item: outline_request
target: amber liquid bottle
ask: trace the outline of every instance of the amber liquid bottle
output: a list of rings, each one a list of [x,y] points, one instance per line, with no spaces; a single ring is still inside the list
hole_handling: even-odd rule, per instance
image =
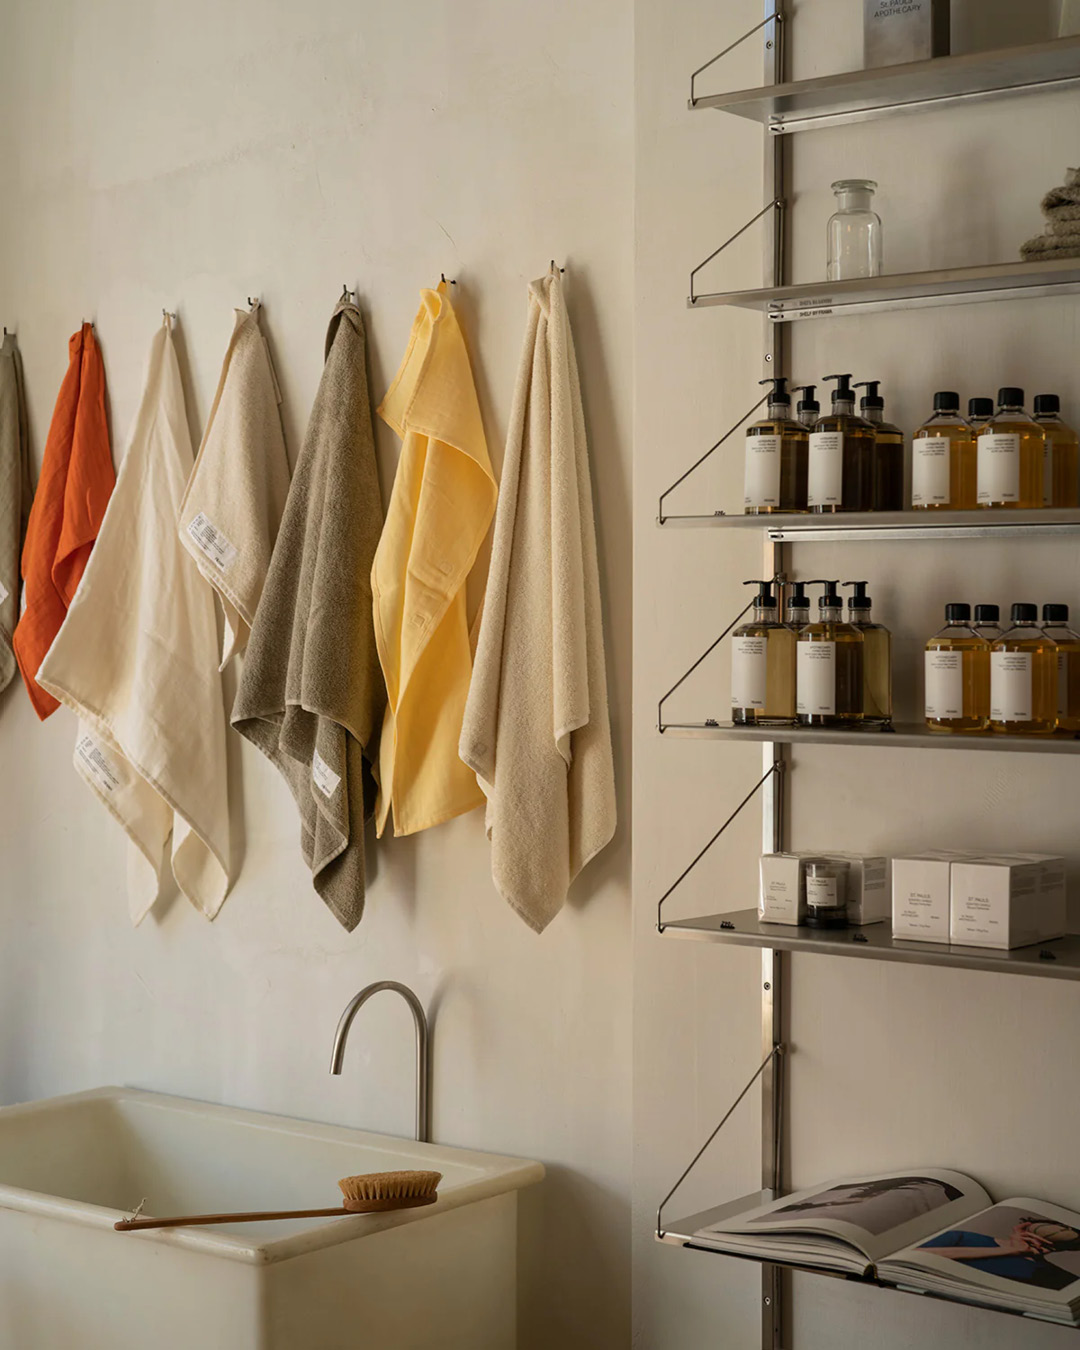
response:
[[[912,508],[930,510],[972,510],[977,506],[977,470],[975,437],[972,428],[959,412],[959,395],[951,391],[942,391],[934,394],[934,414],[914,433],[912,454]]]
[[[998,392],[998,412],[977,436],[978,507],[1022,509],[1040,508],[1043,504],[1044,463],[1044,444],[1042,429],[1029,418],[1023,406],[1024,392],[1020,388],[1006,387]]]
[[[1013,626],[991,645],[991,728],[995,733],[1049,735],[1055,731],[1057,723],[1057,647],[1043,632],[1037,624],[1038,610],[1034,604],[1013,604],[1011,613]]]
[[[850,374],[824,377],[837,380],[838,384],[832,395],[832,413],[818,419],[809,440],[808,502],[811,513],[829,513],[870,510],[871,506],[874,429],[854,412],[855,396],[850,386]]]
[[[753,515],[783,512],[806,512],[807,506],[808,430],[791,416],[791,400],[785,377],[760,381],[773,384],[768,406],[768,417],[747,428],[745,442],[744,513]]]
[[[863,700],[863,636],[858,630],[843,621],[841,601],[834,582],[829,582],[819,602],[819,619],[798,631],[796,645],[796,693],[797,720],[800,725],[816,727],[851,727],[861,724]]]
[[[1003,635],[1003,630],[1000,625],[1000,611],[999,606],[991,604],[979,604],[975,606],[973,628],[976,634],[991,644]]]
[[[1080,443],[1076,432],[1060,418],[1060,401],[1057,395],[1037,395],[1034,401],[1034,420],[1044,434],[1044,472],[1043,501],[1046,506],[1076,508],[1080,503]]]
[[[760,594],[755,598],[753,619],[732,633],[732,672],[731,685],[732,719],[736,725],[792,725],[795,720],[795,632],[778,619],[778,604],[769,582],[745,582],[758,585]]]
[[[1076,736],[1080,731],[1080,635],[1068,626],[1069,606],[1062,604],[1044,604],[1043,609],[1043,633],[1054,642],[1057,652],[1057,730],[1060,735]]]
[[[990,646],[970,625],[971,607],[967,604],[948,604],[945,611],[946,625],[926,643],[924,659],[925,689],[925,720],[929,731],[946,734],[977,733],[988,730],[990,709]]]
[[[902,511],[904,507],[904,470],[905,442],[903,433],[899,427],[884,420],[884,401],[879,392],[880,381],[867,381],[853,387],[868,389],[860,402],[860,414],[873,427],[874,437],[871,465],[870,508],[875,511]]]
[[[863,679],[862,724],[868,728],[884,730],[892,727],[892,712],[891,634],[885,626],[872,620],[872,599],[866,594],[868,582],[847,582],[855,589],[848,601],[848,623],[863,636]]]

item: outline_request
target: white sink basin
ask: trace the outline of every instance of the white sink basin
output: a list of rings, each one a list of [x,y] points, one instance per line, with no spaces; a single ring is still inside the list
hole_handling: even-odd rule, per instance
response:
[[[192,1350],[481,1350],[512,1350],[516,1343],[516,1191],[543,1178],[540,1163],[410,1141],[127,1089],[105,1089],[0,1109],[0,1350]],[[144,1200],[145,1215],[322,1207],[340,1203],[337,1178],[360,1173],[416,1168],[443,1172],[438,1202],[428,1208],[375,1215],[120,1233],[112,1225]]]

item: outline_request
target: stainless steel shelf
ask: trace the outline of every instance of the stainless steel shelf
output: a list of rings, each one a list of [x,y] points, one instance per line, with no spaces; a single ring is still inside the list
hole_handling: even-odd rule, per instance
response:
[[[832,930],[760,922],[756,908],[664,923],[661,932],[667,937],[787,951],[1024,975],[1063,980],[1080,980],[1080,936],[1073,935],[1034,946],[1004,951],[951,945],[893,940],[888,922],[850,929]],[[1045,951],[1053,954],[1053,960],[1040,954]]]
[[[805,745],[854,746],[883,749],[904,749],[965,750],[1075,755],[1080,753],[1080,739],[1073,737],[1043,736],[1014,736],[983,734],[949,735],[931,732],[919,724],[897,724],[895,731],[825,729],[798,727],[769,727],[735,726],[730,723],[665,723],[661,733],[668,737]]]
[[[829,283],[824,282],[691,296],[686,303],[692,309],[714,306],[732,306],[761,312],[774,322],[816,319],[874,312],[998,300],[1072,294],[1080,290],[1080,258],[1029,262],[1019,261],[891,275]]]
[[[1003,50],[968,54],[851,72],[692,99],[689,105],[692,110],[714,109],[758,122],[776,134],[800,131],[1002,97],[1011,94],[1069,89],[1080,83],[1080,37],[1067,37],[1044,43]]]
[[[754,515],[715,513],[708,515],[665,515],[658,523],[665,528],[700,528],[755,529],[763,532],[771,542],[783,543],[854,541],[1031,538],[1080,534],[1080,510],[1070,508],[1029,510],[992,509],[972,511],[911,511],[825,515],[793,514]]]

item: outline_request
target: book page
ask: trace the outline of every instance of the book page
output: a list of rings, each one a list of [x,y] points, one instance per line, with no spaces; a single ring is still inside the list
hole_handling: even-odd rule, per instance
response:
[[[845,1241],[874,1262],[903,1246],[910,1245],[987,1207],[991,1201],[981,1186],[962,1174],[938,1169],[915,1169],[906,1173],[876,1174],[808,1189],[700,1231],[702,1237],[725,1233],[762,1237],[761,1249],[767,1253],[769,1236],[782,1234],[823,1235]]]

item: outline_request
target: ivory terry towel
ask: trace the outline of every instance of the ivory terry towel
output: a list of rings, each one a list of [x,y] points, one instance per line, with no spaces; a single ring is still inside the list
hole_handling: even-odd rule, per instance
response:
[[[493,516],[497,490],[487,451],[479,406],[463,336],[443,282],[436,290],[424,290],[404,360],[378,412],[403,440],[386,522],[372,570],[375,631],[388,697],[380,750],[380,795],[375,816],[380,836],[392,810],[394,834],[404,835],[428,828],[479,805],[484,800],[474,777],[459,760],[458,745],[472,665],[466,606],[466,581]]]
[[[180,509],[179,528],[181,541],[221,600],[225,621],[221,668],[244,649],[263,587],[289,486],[289,468],[279,408],[280,396],[267,345],[259,324],[260,307],[257,301],[250,312],[235,310],[235,324],[195,466]]]
[[[88,561],[115,482],[105,408],[105,374],[100,350],[90,322],[69,340],[69,366],[58,395],[45,447],[40,478],[28,520],[22,558],[22,573],[25,585],[25,607],[14,632],[13,645],[27,691],[40,720],[49,717],[59,704],[36,680],[36,672],[64,620]]]
[[[367,381],[364,326],[357,306],[341,302],[333,314],[327,335],[325,364],[248,647],[231,718],[233,726],[276,764],[292,791],[300,811],[302,852],[312,872],[315,889],[342,925],[351,932],[362,916],[365,890],[364,824],[376,800],[373,772],[386,697],[374,641],[370,573],[383,520]]]
[[[496,887],[532,929],[541,932],[563,906],[570,883],[615,833],[616,810],[594,519],[585,430],[575,352],[558,272],[530,285],[527,333],[511,413],[486,599],[460,746],[462,759],[473,769],[488,799],[487,824]]]
[[[228,891],[229,841],[224,714],[221,679],[214,660],[217,638],[213,598],[176,536],[175,520],[193,459],[179,370],[168,319],[153,341],[146,385],[129,447],[85,576],[69,612],[37,675],[43,686],[77,713],[80,723],[74,758],[76,770],[127,832],[132,845],[128,870],[130,910],[136,924],[148,913],[158,895],[165,848],[171,836],[171,867],[178,887],[207,918],[215,917]]]
[[[24,535],[33,495],[29,455],[29,445],[21,358],[14,334],[5,333],[0,351],[0,690],[6,688],[15,673],[16,665],[12,639],[19,612],[20,586],[20,562]]]

